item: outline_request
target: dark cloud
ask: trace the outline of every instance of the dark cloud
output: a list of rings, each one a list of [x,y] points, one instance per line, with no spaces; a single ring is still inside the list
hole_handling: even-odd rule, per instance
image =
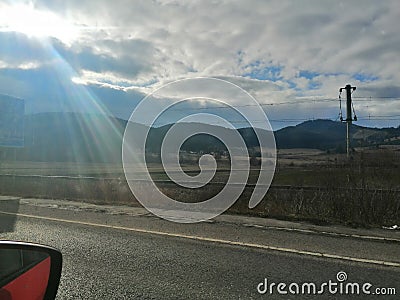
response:
[[[48,54],[48,50],[44,44],[33,38],[29,38],[25,35],[20,33],[14,32],[0,32],[0,60],[10,64],[21,64],[34,61],[45,62],[49,59]]]
[[[98,45],[107,45],[110,52],[110,54],[102,53],[96,53],[97,51],[91,46],[84,46],[77,49],[67,47],[63,44],[59,42],[55,42],[53,46],[60,56],[64,59],[79,73],[80,70],[87,70],[99,73],[112,73],[116,75],[120,75],[124,78],[134,78],[143,72],[151,72],[151,65],[143,58],[151,56],[151,48],[149,44],[141,41],[122,41],[119,43],[114,41],[106,40],[97,42]],[[125,48],[125,52],[120,50]]]

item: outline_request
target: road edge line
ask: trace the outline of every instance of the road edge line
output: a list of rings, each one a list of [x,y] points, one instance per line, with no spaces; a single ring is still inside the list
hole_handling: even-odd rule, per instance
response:
[[[356,262],[379,265],[395,267],[400,268],[400,263],[377,260],[362,258],[358,258],[318,252],[314,252],[302,250],[298,250],[289,248],[271,246],[259,244],[227,240],[211,238],[207,237],[195,236],[173,233],[163,232],[151,230],[111,225],[63,219],[49,217],[39,216],[17,213],[13,213],[0,211],[0,214],[13,215],[22,217],[53,221],[77,224],[95,227],[109,228],[113,229],[144,233],[162,236],[166,236],[180,238],[224,244],[259,249],[276,251],[295,254],[306,255],[316,257],[328,258]]]

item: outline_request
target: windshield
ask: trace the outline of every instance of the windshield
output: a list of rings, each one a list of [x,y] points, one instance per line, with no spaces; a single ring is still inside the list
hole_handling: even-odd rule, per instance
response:
[[[58,299],[247,299],[259,297],[298,298],[372,294],[390,298],[399,293],[400,247],[400,80],[398,61],[400,38],[397,28],[400,12],[397,1],[140,1],[0,1],[0,239],[19,240],[50,245],[60,249],[65,257]]]

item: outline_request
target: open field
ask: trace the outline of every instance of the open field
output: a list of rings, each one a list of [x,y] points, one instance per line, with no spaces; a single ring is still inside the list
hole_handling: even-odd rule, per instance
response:
[[[247,187],[237,202],[231,208],[229,212],[280,218],[307,220],[319,223],[339,223],[357,226],[375,226],[400,224],[400,152],[397,148],[357,151],[349,161],[344,155],[330,154],[317,150],[301,149],[279,150],[277,168],[271,188],[261,203],[253,210],[248,209],[247,204],[259,171],[256,166],[251,169]],[[29,162],[2,162],[0,166],[0,194],[28,197],[41,197],[45,198],[79,200],[96,203],[111,204],[139,205],[128,188],[121,164],[92,164]],[[223,187],[229,175],[229,164],[222,160],[214,178],[207,186],[197,190],[182,188],[169,181],[161,165],[154,163],[149,165],[150,174],[161,190],[170,197],[185,202],[197,202],[205,200],[217,194]],[[185,163],[182,167],[185,172],[195,175],[199,170],[197,165]]]
[[[0,163],[0,174],[32,175],[48,175],[71,176],[85,176],[108,177],[119,176],[123,175],[122,166],[121,164],[104,163],[83,163],[61,162],[43,162],[21,161],[5,161]]]

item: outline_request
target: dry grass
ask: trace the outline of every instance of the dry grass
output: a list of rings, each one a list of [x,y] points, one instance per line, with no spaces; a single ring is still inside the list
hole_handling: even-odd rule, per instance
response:
[[[400,152],[392,149],[383,149],[354,154],[352,159],[348,162],[344,156],[330,155],[319,152],[306,153],[299,151],[288,151],[280,154],[277,170],[272,186],[262,202],[254,209],[250,210],[247,206],[253,187],[247,187],[237,202],[228,211],[234,213],[289,219],[307,220],[322,224],[331,223],[338,223],[356,226],[376,226],[400,224]],[[79,200],[101,204],[130,205],[139,205],[129,189],[122,172],[121,165],[70,165],[63,163],[39,165],[41,163],[19,163],[13,167],[12,163],[3,163],[2,173],[28,174],[49,175],[72,175],[77,177],[4,176],[0,174],[0,194],[28,197],[40,197],[54,199]],[[159,182],[158,186],[167,195],[180,201],[189,202],[198,202],[208,199],[218,193],[223,187],[219,184],[212,184],[198,190],[180,188],[170,182]],[[155,164],[150,167],[153,179],[166,180],[166,175],[159,165]],[[226,170],[228,166],[224,165],[224,170],[218,170],[213,182],[225,182],[229,173]],[[249,182],[256,182],[258,170],[251,170]],[[185,165],[184,170],[195,173],[198,167],[191,165]],[[92,176],[92,178],[79,178],[78,176]]]

